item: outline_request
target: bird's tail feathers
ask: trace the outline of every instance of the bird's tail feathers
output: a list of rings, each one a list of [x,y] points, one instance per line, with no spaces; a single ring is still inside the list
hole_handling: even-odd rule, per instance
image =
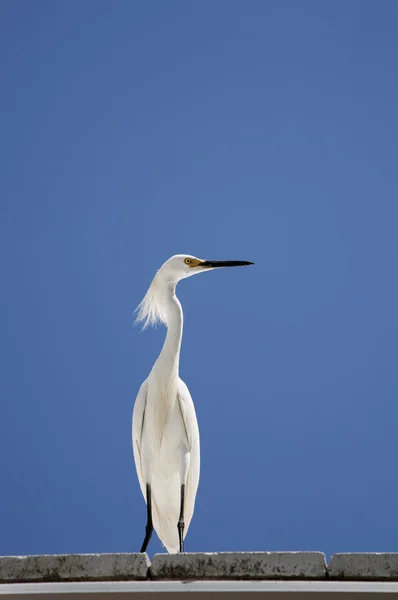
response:
[[[179,476],[171,484],[169,488],[163,488],[161,497],[157,492],[156,485],[152,485],[152,512],[154,528],[160,540],[170,554],[179,553],[178,521],[180,508],[179,501],[179,496],[175,497],[174,490],[180,486],[174,484],[178,482],[179,485]],[[184,539],[188,531],[192,515],[187,512],[185,518]]]

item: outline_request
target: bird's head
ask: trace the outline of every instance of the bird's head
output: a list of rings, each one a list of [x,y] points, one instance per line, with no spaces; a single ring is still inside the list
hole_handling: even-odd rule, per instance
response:
[[[200,273],[218,268],[242,266],[252,265],[252,262],[242,261],[214,261],[204,260],[191,255],[180,254],[173,256],[165,262],[159,270],[157,275],[163,279],[171,282],[176,283],[182,279]]]
[[[155,325],[159,322],[166,323],[166,314],[164,308],[164,301],[167,290],[174,292],[175,286],[180,280],[193,275],[218,268],[228,267],[245,266],[255,264],[247,261],[215,261],[205,260],[189,255],[181,254],[179,255],[174,255],[163,264],[155,276],[145,296],[137,308],[137,316],[136,321],[143,323],[144,327],[151,325]]]

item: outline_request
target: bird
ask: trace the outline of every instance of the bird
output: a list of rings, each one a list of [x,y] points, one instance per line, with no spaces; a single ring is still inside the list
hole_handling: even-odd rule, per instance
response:
[[[141,551],[145,553],[154,529],[169,554],[184,552],[184,542],[193,514],[200,474],[200,448],[199,431],[194,404],[187,386],[179,376],[179,363],[183,326],[183,313],[181,304],[176,295],[176,286],[179,281],[193,275],[219,268],[245,266],[255,264],[247,261],[218,261],[204,260],[190,255],[178,254],[168,259],[157,272],[145,296],[136,309],[136,322],[142,324],[143,328],[161,323],[166,326],[167,332],[162,349],[147,378],[141,385],[134,405],[132,424],[132,439],[134,459],[139,483],[147,508],[147,522]]]

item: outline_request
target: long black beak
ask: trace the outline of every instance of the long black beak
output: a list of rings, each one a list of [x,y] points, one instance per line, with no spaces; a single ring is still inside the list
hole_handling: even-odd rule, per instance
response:
[[[202,261],[199,266],[205,268],[217,268],[228,267],[247,266],[255,264],[253,262],[243,261]]]

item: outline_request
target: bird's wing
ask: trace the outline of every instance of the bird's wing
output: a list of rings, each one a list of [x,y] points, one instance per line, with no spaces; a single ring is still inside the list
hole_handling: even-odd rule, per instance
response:
[[[178,398],[182,416],[186,431],[188,442],[190,455],[189,468],[186,485],[185,502],[185,529],[184,538],[185,536],[193,513],[196,494],[199,482],[200,466],[200,453],[199,430],[194,405],[189,391],[185,383],[179,379],[178,390]]]
[[[132,428],[132,441],[134,457],[137,473],[141,489],[141,490],[146,500],[146,483],[144,479],[141,460],[141,440],[144,422],[147,397],[148,384],[148,380],[145,380],[141,386],[137,396],[133,411]]]

